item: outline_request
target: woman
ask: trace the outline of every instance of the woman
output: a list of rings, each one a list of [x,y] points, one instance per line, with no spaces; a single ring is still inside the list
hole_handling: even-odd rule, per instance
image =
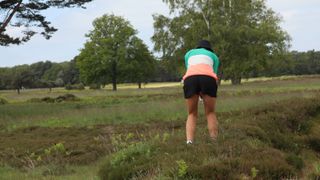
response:
[[[184,96],[187,102],[188,112],[188,116],[186,124],[186,132],[187,144],[192,144],[194,140],[194,136],[196,127],[196,123],[198,115],[198,100],[200,96],[203,100],[208,127],[210,138],[215,142],[218,134],[218,123],[215,112],[215,108],[217,93],[217,86],[218,78],[217,76],[219,63],[219,59],[213,51],[210,42],[206,40],[201,40],[198,45],[196,49],[193,49],[187,52],[185,56],[185,64],[187,69],[186,73],[183,78],[184,82]]]

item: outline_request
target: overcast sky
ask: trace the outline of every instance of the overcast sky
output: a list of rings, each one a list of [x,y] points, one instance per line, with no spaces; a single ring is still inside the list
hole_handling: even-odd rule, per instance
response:
[[[138,36],[148,45],[150,50],[152,50],[152,44],[150,39],[153,34],[153,23],[152,14],[156,13],[168,15],[168,7],[160,0],[120,0],[116,1],[106,0],[95,0],[94,2],[87,5],[87,9],[68,9],[50,10],[46,12],[48,19],[55,27],[59,29],[50,40],[45,40],[41,35],[36,35],[31,41],[19,46],[0,47],[0,67],[9,67],[22,64],[30,64],[35,62],[48,60],[56,62],[68,61],[78,54],[86,39],[84,35],[92,28],[92,21],[96,18],[108,13],[113,13],[122,16],[130,21],[131,23],[139,32]],[[292,39],[292,50],[305,51],[314,49],[320,51],[320,0],[267,0],[267,5],[283,17],[283,21],[281,25],[290,35]],[[15,30],[10,30],[10,32],[15,33]]]

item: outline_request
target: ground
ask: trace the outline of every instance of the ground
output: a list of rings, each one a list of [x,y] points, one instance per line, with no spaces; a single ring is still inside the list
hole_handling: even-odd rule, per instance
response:
[[[217,111],[220,135],[217,142],[213,143],[209,140],[201,104],[196,140],[194,146],[186,146],[184,142],[186,107],[182,92],[182,85],[178,83],[148,83],[141,89],[135,89],[137,85],[120,85],[119,91],[113,93],[108,86],[101,90],[74,90],[68,91],[61,88],[53,89],[51,93],[48,89],[23,90],[19,96],[15,91],[0,91],[0,97],[8,102],[0,106],[0,177],[7,179],[163,179],[222,179],[315,178],[320,178],[320,134],[317,130],[320,126],[320,76],[301,76],[297,77],[265,78],[247,80],[241,86],[233,86],[224,81],[218,90]],[[56,97],[71,94],[77,97],[76,99],[64,99],[60,102],[55,101]],[[53,101],[46,101],[50,97]]]

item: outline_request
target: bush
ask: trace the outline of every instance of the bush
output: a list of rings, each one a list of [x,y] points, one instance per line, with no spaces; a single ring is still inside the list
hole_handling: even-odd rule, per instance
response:
[[[89,89],[93,89],[96,90],[101,89],[101,85],[99,84],[90,84]]]
[[[66,95],[62,95],[55,98],[50,97],[36,98],[29,99],[27,102],[34,103],[38,103],[42,102],[49,103],[56,103],[68,101],[79,101],[80,99],[74,95],[72,94],[64,94]]]
[[[318,152],[320,152],[320,138],[318,137],[313,137],[309,139],[308,142],[309,147],[314,150]]]
[[[232,164],[232,161],[231,163],[225,162],[220,162],[206,164],[201,166],[193,166],[191,167],[189,172],[187,173],[190,178],[201,179],[237,179],[236,177],[236,173],[237,173]]]
[[[70,101],[78,101],[79,99],[79,98],[72,94],[64,94],[66,95],[58,96],[59,97],[55,98],[55,102],[59,102]]]
[[[43,102],[50,103],[54,103],[55,101],[55,99],[50,97],[43,97],[45,98],[41,98],[40,101]]]
[[[81,82],[80,84],[76,84],[70,85],[72,84],[67,84],[65,87],[66,90],[84,90],[85,88],[85,87]]]
[[[38,103],[42,102],[40,98],[32,98],[28,100],[27,101],[27,102],[34,103]]]
[[[117,152],[107,159],[107,161],[102,167],[99,171],[99,175],[101,179],[129,179],[135,176],[144,172],[147,172],[150,167],[152,167],[152,162],[150,159],[152,154],[152,150],[150,145],[143,143],[137,143],[131,145],[124,149]]]
[[[5,99],[0,97],[0,105],[3,105],[8,103],[9,102]]]
[[[299,152],[300,150],[300,148],[298,144],[294,142],[292,136],[285,134],[276,132],[272,134],[270,134],[271,141],[274,147],[278,149],[283,150],[290,152]]]
[[[248,126],[243,125],[244,129],[245,133],[246,131],[247,136],[250,136],[254,138],[258,138],[260,140],[264,142],[268,142],[270,141],[268,136],[264,130],[257,126],[247,125]]]
[[[288,163],[289,164],[293,166],[298,170],[300,170],[304,167],[304,163],[302,159],[298,156],[294,154],[289,154],[286,159],[286,160]]]

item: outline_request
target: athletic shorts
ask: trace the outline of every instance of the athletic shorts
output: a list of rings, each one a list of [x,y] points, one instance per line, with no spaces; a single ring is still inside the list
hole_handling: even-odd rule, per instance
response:
[[[204,75],[197,75],[188,77],[184,80],[184,84],[183,88],[184,92],[184,97],[187,99],[191,97],[196,94],[199,95],[200,93],[208,95],[212,97],[217,97],[217,85],[216,80],[212,77]]]

